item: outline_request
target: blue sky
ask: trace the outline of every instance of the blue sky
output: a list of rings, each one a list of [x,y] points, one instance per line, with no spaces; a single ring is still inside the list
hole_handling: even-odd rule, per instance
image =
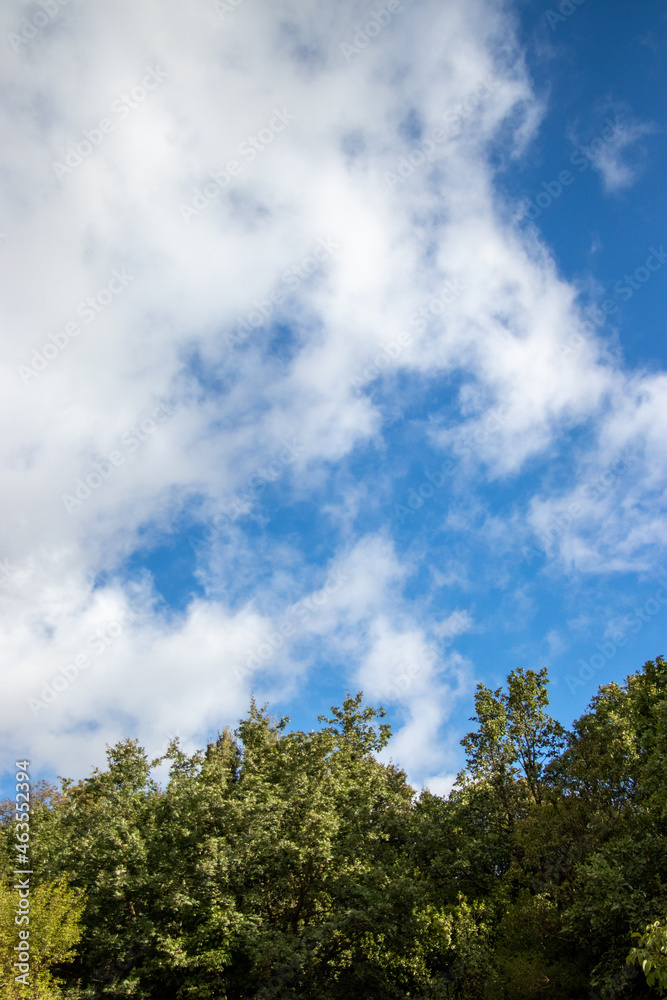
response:
[[[662,652],[667,599],[664,297],[667,262],[664,4],[590,1],[554,4],[418,0],[383,5],[303,0],[180,3],[137,0],[108,7],[6,4],[0,14],[8,54],[0,71],[6,95],[0,216],[4,320],[0,625],[3,647],[2,759],[7,791],[13,759],[31,759],[34,777],[83,776],[104,761],[105,744],[134,735],[156,756],[174,734],[192,749],[245,713],[251,693],[306,730],[350,689],[385,707],[395,735],[387,751],[417,786],[446,794],[460,767],[476,683],[499,687],[511,669],[549,667],[552,713],[568,726],[603,683],[619,680]]]

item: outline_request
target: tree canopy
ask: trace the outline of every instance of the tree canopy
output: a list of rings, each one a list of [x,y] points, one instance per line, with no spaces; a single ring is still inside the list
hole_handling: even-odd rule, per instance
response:
[[[193,998],[323,1000],[414,998],[492,1000],[658,997],[667,987],[667,666],[660,656],[624,681],[602,687],[569,732],[548,714],[548,671],[511,671],[505,690],[477,686],[472,730],[462,740],[467,763],[448,797],[414,791],[401,768],[376,759],[391,735],[382,710],[365,705],[361,693],[348,697],[310,732],[293,731],[254,702],[234,732],[224,728],[204,749],[188,755],[174,739],[161,759],[151,761],[135,739],[109,747],[107,767],[78,782],[63,780],[59,789],[40,786],[31,807],[35,963],[31,987],[15,986],[13,900],[15,820],[9,805],[0,811],[0,980],[3,996],[182,1000]],[[170,777],[161,785],[152,777],[156,765],[167,762]]]

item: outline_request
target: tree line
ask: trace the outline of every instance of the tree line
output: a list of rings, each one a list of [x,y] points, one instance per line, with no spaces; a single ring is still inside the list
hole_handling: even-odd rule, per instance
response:
[[[667,664],[660,656],[618,684],[603,685],[569,731],[548,715],[548,671],[514,670],[503,688],[477,687],[472,729],[462,741],[467,762],[448,797],[414,792],[401,768],[376,758],[391,738],[383,712],[350,695],[310,732],[293,731],[254,702],[234,733],[226,728],[202,750],[188,755],[174,739],[161,759],[151,761],[136,740],[128,739],[107,750],[107,767],[78,782],[63,778],[59,788],[41,782],[33,791],[31,823],[31,978],[29,987],[15,982],[15,815],[9,799],[0,808],[0,984],[2,997],[159,1000],[354,1000],[455,1000],[657,998],[667,989]],[[169,779],[161,786],[151,774],[167,760]]]

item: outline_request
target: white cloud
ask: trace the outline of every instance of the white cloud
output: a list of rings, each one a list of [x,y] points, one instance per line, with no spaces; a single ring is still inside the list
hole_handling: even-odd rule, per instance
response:
[[[637,121],[627,125],[625,129],[600,149],[593,152],[592,159],[593,166],[601,175],[606,192],[614,193],[632,186],[643,172],[645,153],[641,146],[640,141],[643,137],[658,132],[659,128],[653,123]]]
[[[148,582],[138,596],[114,573],[147,533],[156,537],[199,503],[203,517],[233,501],[249,480],[295,438],[303,451],[280,479],[285,489],[335,505],[326,492],[330,469],[369,441],[382,448],[384,404],[352,387],[359,370],[405,332],[410,333],[387,369],[407,379],[406,400],[434,380],[462,376],[456,421],[433,413],[431,441],[459,450],[462,467],[485,467],[491,477],[518,476],[530,460],[547,454],[571,427],[597,421],[599,442],[580,468],[606,461],[631,436],[645,448],[623,511],[606,511],[601,537],[573,540],[565,557],[584,566],[598,565],[615,546],[619,565],[645,565],[649,540],[656,537],[661,482],[659,378],[616,369],[590,333],[574,355],[561,349],[581,323],[573,288],[560,279],[546,250],[533,236],[518,233],[496,189],[489,151],[502,135],[507,156],[520,156],[545,110],[532,91],[511,25],[496,3],[412,4],[348,63],[340,49],[360,24],[358,4],[252,0],[221,22],[210,5],[140,0],[108,7],[71,5],[3,63],[3,176],[6,360],[0,371],[0,417],[3,427],[0,557],[16,568],[0,584],[5,652],[12,665],[3,720],[11,744],[73,771],[93,743],[87,724],[96,721],[95,746],[124,734],[129,719],[153,743],[177,727],[186,738],[241,714],[249,687],[233,671],[298,592],[319,594],[321,562],[307,566],[288,544],[276,545],[270,583],[248,569],[242,578],[256,596],[239,608],[229,567],[253,550],[240,528],[218,540],[200,571],[207,591],[173,620],[165,621]],[[414,774],[448,774],[434,742],[467,666],[438,649],[438,632],[409,610],[401,589],[413,566],[399,559],[386,539],[348,537],[352,516],[375,485],[360,478],[341,518],[343,537],[328,564],[350,578],[308,622],[303,638],[348,653],[348,673],[382,695],[385,669],[421,661],[426,674],[411,684],[409,719],[396,742]],[[142,612],[98,662],[51,706],[37,728],[23,697],[50,677],[118,606],[139,601]],[[483,83],[493,95],[468,113],[433,161],[392,191],[383,176],[415,147],[414,130],[428,136]],[[274,659],[275,696],[288,692],[317,661],[284,651]],[[124,460],[74,508],[62,502],[115,450]],[[292,280],[321,238],[340,244],[309,277]],[[128,439],[162,400],[174,411],[132,449]],[[261,308],[290,328],[280,349],[252,318]],[[596,163],[609,184],[622,180],[621,144]],[[0,32],[17,31],[25,8],[14,2],[0,12]],[[561,501],[553,496],[535,501],[531,516],[536,527]],[[88,153],[85,135],[107,118],[114,126]],[[53,170],[71,145],[82,160],[67,173]],[[109,301],[106,292],[116,271],[134,276]],[[166,76],[151,90],[137,90],[151,68]],[[250,331],[243,342],[229,340],[244,322]],[[185,222],[181,206],[201,207]],[[94,585],[107,572],[115,583]]]
[[[644,137],[661,132],[660,126],[653,122],[642,121],[636,118],[627,104],[607,98],[596,105],[592,116],[597,123],[595,130],[590,125],[585,133],[579,122],[569,129],[569,138],[577,148],[580,159],[585,158],[601,176],[605,193],[615,193],[633,186],[642,174],[645,166],[648,151],[643,141]]]

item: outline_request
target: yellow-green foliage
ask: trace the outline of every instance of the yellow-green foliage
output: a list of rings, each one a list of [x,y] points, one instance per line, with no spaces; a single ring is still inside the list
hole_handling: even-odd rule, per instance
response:
[[[635,963],[639,964],[644,972],[647,984],[658,989],[662,996],[667,990],[667,922],[656,921],[645,926],[645,934],[635,933],[631,936],[638,939],[637,946],[631,949],[626,960],[628,964]]]
[[[31,888],[30,901],[29,925],[15,923],[18,894],[11,883],[0,883],[0,994],[4,1000],[57,1000],[62,996],[56,979],[50,971],[54,965],[67,961],[73,956],[73,951],[81,936],[80,921],[83,910],[83,902],[79,893],[68,887],[66,883],[50,882]],[[29,930],[30,958],[29,986],[14,980],[19,971],[14,966],[17,954],[15,949],[19,941],[19,929]]]

